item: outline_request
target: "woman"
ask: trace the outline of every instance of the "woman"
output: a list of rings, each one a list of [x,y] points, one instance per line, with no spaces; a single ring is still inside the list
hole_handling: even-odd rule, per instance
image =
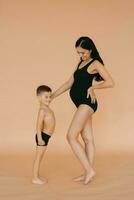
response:
[[[85,170],[85,174],[75,178],[74,177],[74,181],[79,181],[83,180],[85,185],[95,176],[95,172],[92,166],[94,157],[94,143],[92,129],[92,115],[97,109],[98,105],[94,90],[97,89],[112,87],[114,86],[114,82],[108,71],[106,69],[93,41],[88,37],[80,37],[76,42],[75,47],[80,57],[80,61],[70,78],[58,89],[51,94],[51,99],[53,99],[61,94],[66,91],[70,89],[69,93],[71,98],[71,99],[77,108],[76,112],[75,112],[67,134],[67,139],[73,151],[77,157],[80,161]],[[85,145],[85,150],[77,139],[80,133]],[[98,84],[92,84],[94,80],[102,82]]]

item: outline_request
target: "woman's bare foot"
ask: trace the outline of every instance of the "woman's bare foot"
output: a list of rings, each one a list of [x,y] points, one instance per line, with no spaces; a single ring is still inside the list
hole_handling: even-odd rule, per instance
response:
[[[42,180],[39,178],[33,178],[32,181],[32,183],[37,184],[43,184],[47,183],[47,180],[43,178]]]
[[[85,175],[83,175],[79,176],[72,179],[76,182],[79,181],[83,181],[85,179]]]
[[[96,173],[94,173],[96,172],[92,170],[91,172],[87,173],[86,173],[84,181],[84,184],[87,184],[92,180]]]

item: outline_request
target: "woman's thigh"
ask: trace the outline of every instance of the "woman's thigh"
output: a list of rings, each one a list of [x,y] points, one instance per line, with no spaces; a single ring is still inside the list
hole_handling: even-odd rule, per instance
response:
[[[69,137],[73,137],[73,138],[75,137],[76,138],[82,130],[85,124],[88,119],[92,114],[93,112],[89,107],[89,106],[85,104],[81,104],[77,109],[74,115],[68,130],[67,135]]]

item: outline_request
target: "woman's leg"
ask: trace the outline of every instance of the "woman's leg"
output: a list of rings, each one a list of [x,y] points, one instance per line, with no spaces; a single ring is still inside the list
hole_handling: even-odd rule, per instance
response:
[[[85,125],[82,131],[81,130],[81,135],[83,140],[85,144],[85,151],[88,159],[91,165],[93,165],[94,156],[95,148],[93,135],[92,120],[92,116],[90,116]]]
[[[88,160],[91,165],[93,165],[94,154],[95,148],[93,135],[92,124],[92,116],[90,116],[88,120],[87,120],[83,129],[81,132],[81,135],[83,140],[85,144],[85,150]],[[73,179],[75,180],[73,181],[79,181],[84,180],[84,175],[82,175]]]
[[[78,140],[78,136],[82,130],[87,120],[93,112],[93,111],[88,105],[82,104],[78,107],[78,108],[74,116],[68,131],[67,135],[67,139],[73,151],[77,157],[80,161],[84,168],[86,172],[85,177],[85,182],[83,183],[87,184],[95,173],[91,166],[89,162],[86,154],[82,146],[79,142]]]
[[[33,167],[33,176],[32,181],[33,183],[42,184],[48,182],[44,179],[45,180],[41,180],[39,177],[39,172],[40,166],[42,159],[47,147],[45,146],[36,146],[36,153],[34,162]]]

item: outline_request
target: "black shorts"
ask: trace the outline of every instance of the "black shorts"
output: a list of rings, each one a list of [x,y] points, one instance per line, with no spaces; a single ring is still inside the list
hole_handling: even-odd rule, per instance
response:
[[[35,136],[35,138],[37,147],[38,146],[47,146],[48,143],[51,136],[52,135],[49,135],[46,133],[42,131],[41,134],[42,140],[46,143],[43,145],[39,145],[38,143],[37,132]]]

